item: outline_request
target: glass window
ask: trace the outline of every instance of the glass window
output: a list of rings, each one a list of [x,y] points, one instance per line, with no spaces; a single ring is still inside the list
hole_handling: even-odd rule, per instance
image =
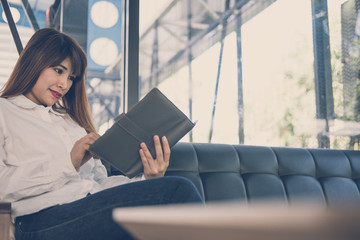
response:
[[[152,1],[150,8],[148,1],[140,1],[140,50],[139,54],[140,84],[141,93],[145,94],[150,88],[157,86],[171,98],[197,125],[184,141],[228,143],[238,143],[271,146],[357,148],[359,125],[357,118],[357,98],[358,62],[357,7],[360,1],[350,0],[337,0],[327,1],[327,6],[318,13],[311,13],[315,9],[310,0],[244,1],[219,1],[160,1]],[[319,56],[319,48],[324,47],[313,33],[314,24],[322,23],[321,33],[328,36],[330,49],[327,59],[331,76],[326,76],[326,81],[330,88],[324,101],[318,101],[323,98],[322,87],[318,85],[325,70],[316,65],[319,58],[327,55],[323,52]],[[324,107],[330,109],[324,118],[320,113]],[[312,19],[322,19],[316,22]]]
[[[197,124],[193,131],[184,137],[183,141],[262,145],[268,146],[321,147],[358,149],[360,132],[359,73],[360,0],[339,0],[321,1],[328,4],[316,13],[312,0],[252,0],[244,1],[212,0],[202,1],[180,0],[140,0],[139,39],[139,62],[130,64],[139,64],[139,96],[144,96],[152,87],[158,87],[164,93]],[[122,0],[88,0],[66,1],[28,0],[39,28],[51,26],[65,32],[77,39],[87,53],[89,62],[88,75],[88,94],[95,121],[102,134],[112,123],[112,119],[121,112],[123,90],[122,75]],[[0,12],[0,85],[6,82],[18,55],[1,7]],[[23,46],[35,30],[20,1],[9,1]]]
[[[82,0],[70,1],[52,0],[54,1],[43,0],[13,1],[9,0],[9,4],[23,47],[27,42],[37,28],[51,27],[66,33],[76,39],[87,54],[88,58],[87,87],[88,98],[95,123],[101,134],[111,126],[114,118],[118,115],[121,110],[121,105],[122,83],[120,79],[120,65],[122,50],[122,1],[116,0]],[[18,53],[8,25],[6,19],[3,8],[0,8],[0,39],[1,43],[0,54],[0,81],[1,87],[6,82],[15,64],[18,57]],[[34,17],[31,22],[31,17],[27,17],[25,5],[21,2],[28,2],[30,12]]]

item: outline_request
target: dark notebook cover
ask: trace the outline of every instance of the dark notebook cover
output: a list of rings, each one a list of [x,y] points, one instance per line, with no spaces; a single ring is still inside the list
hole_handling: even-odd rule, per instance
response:
[[[139,153],[141,142],[145,142],[149,150],[155,159],[155,151],[153,139],[154,134],[160,137],[166,136],[168,140],[170,147],[174,146],[177,142],[193,128],[195,124],[191,122],[186,115],[182,112],[164,95],[155,87],[142,99],[136,104],[126,113],[120,114],[116,119],[112,127],[105,132],[95,143],[90,146],[90,151],[98,156],[103,160],[109,163],[125,175],[131,178],[137,175],[143,171],[143,167]]]

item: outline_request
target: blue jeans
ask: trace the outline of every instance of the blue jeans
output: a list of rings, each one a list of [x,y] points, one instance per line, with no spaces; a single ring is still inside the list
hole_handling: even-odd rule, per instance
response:
[[[28,240],[32,239],[41,240],[55,240],[59,239],[64,240],[97,240],[104,239],[108,240],[115,239],[133,239],[133,237],[112,220],[112,209],[121,207],[172,204],[193,203],[203,203],[202,199],[196,188],[190,180],[182,177],[170,177],[170,176],[131,183],[108,189],[88,196],[82,199],[66,204],[54,206],[33,214],[17,217],[15,221],[15,235],[17,240]]]

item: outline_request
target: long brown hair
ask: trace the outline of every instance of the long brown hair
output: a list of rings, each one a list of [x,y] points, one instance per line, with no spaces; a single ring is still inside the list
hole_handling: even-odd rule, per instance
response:
[[[70,117],[88,132],[96,132],[92,119],[86,94],[86,79],[85,75],[86,71],[87,63],[86,55],[78,43],[71,37],[54,29],[49,28],[45,28],[35,32],[22,52],[13,70],[0,95],[0,97],[6,98],[16,96],[21,94],[25,94],[32,89],[41,73],[45,68],[57,66],[66,58],[70,58],[72,66],[73,73],[76,77],[70,89],[61,100],[52,107],[57,111],[64,111],[68,113]]]

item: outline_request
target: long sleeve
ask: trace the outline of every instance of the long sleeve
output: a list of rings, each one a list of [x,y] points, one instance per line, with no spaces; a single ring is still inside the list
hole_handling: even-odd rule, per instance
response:
[[[131,179],[124,176],[116,176],[108,177],[106,170],[100,160],[91,159],[81,167],[79,172],[76,171],[71,161],[70,153],[76,141],[86,135],[86,131],[71,119],[68,115],[55,112],[50,108],[37,105],[22,95],[7,99],[0,98],[0,201],[12,201],[12,218],[33,213],[55,205],[68,203],[85,197],[90,193],[94,193],[107,188],[144,179],[140,177]]]
[[[86,131],[77,124],[67,115],[54,112],[50,107],[45,107],[37,105],[22,95],[13,98],[5,99],[0,97],[0,201],[7,201],[12,202],[12,215],[15,216],[29,214],[54,205],[70,202],[85,196],[90,192],[93,187],[93,183],[89,180],[83,179],[75,169],[71,161],[70,152],[75,142],[86,134]]]
[[[143,176],[143,175],[132,178],[128,178],[128,177],[122,175],[110,176],[108,178],[107,174],[106,169],[100,160],[95,160],[95,165],[93,169],[94,180],[100,184],[101,188],[101,189],[105,189],[124,184],[142,180],[146,180]]]
[[[32,159],[31,161],[25,161],[25,164],[11,165],[6,163],[7,161],[6,157],[13,154],[7,153],[4,147],[5,145],[5,138],[2,130],[0,127],[0,183],[1,181],[0,190],[0,200],[13,202],[20,199],[38,195],[50,191],[60,188],[71,178],[76,178],[78,174],[72,165],[69,157],[63,161],[52,161],[52,156],[50,154],[41,158]]]

